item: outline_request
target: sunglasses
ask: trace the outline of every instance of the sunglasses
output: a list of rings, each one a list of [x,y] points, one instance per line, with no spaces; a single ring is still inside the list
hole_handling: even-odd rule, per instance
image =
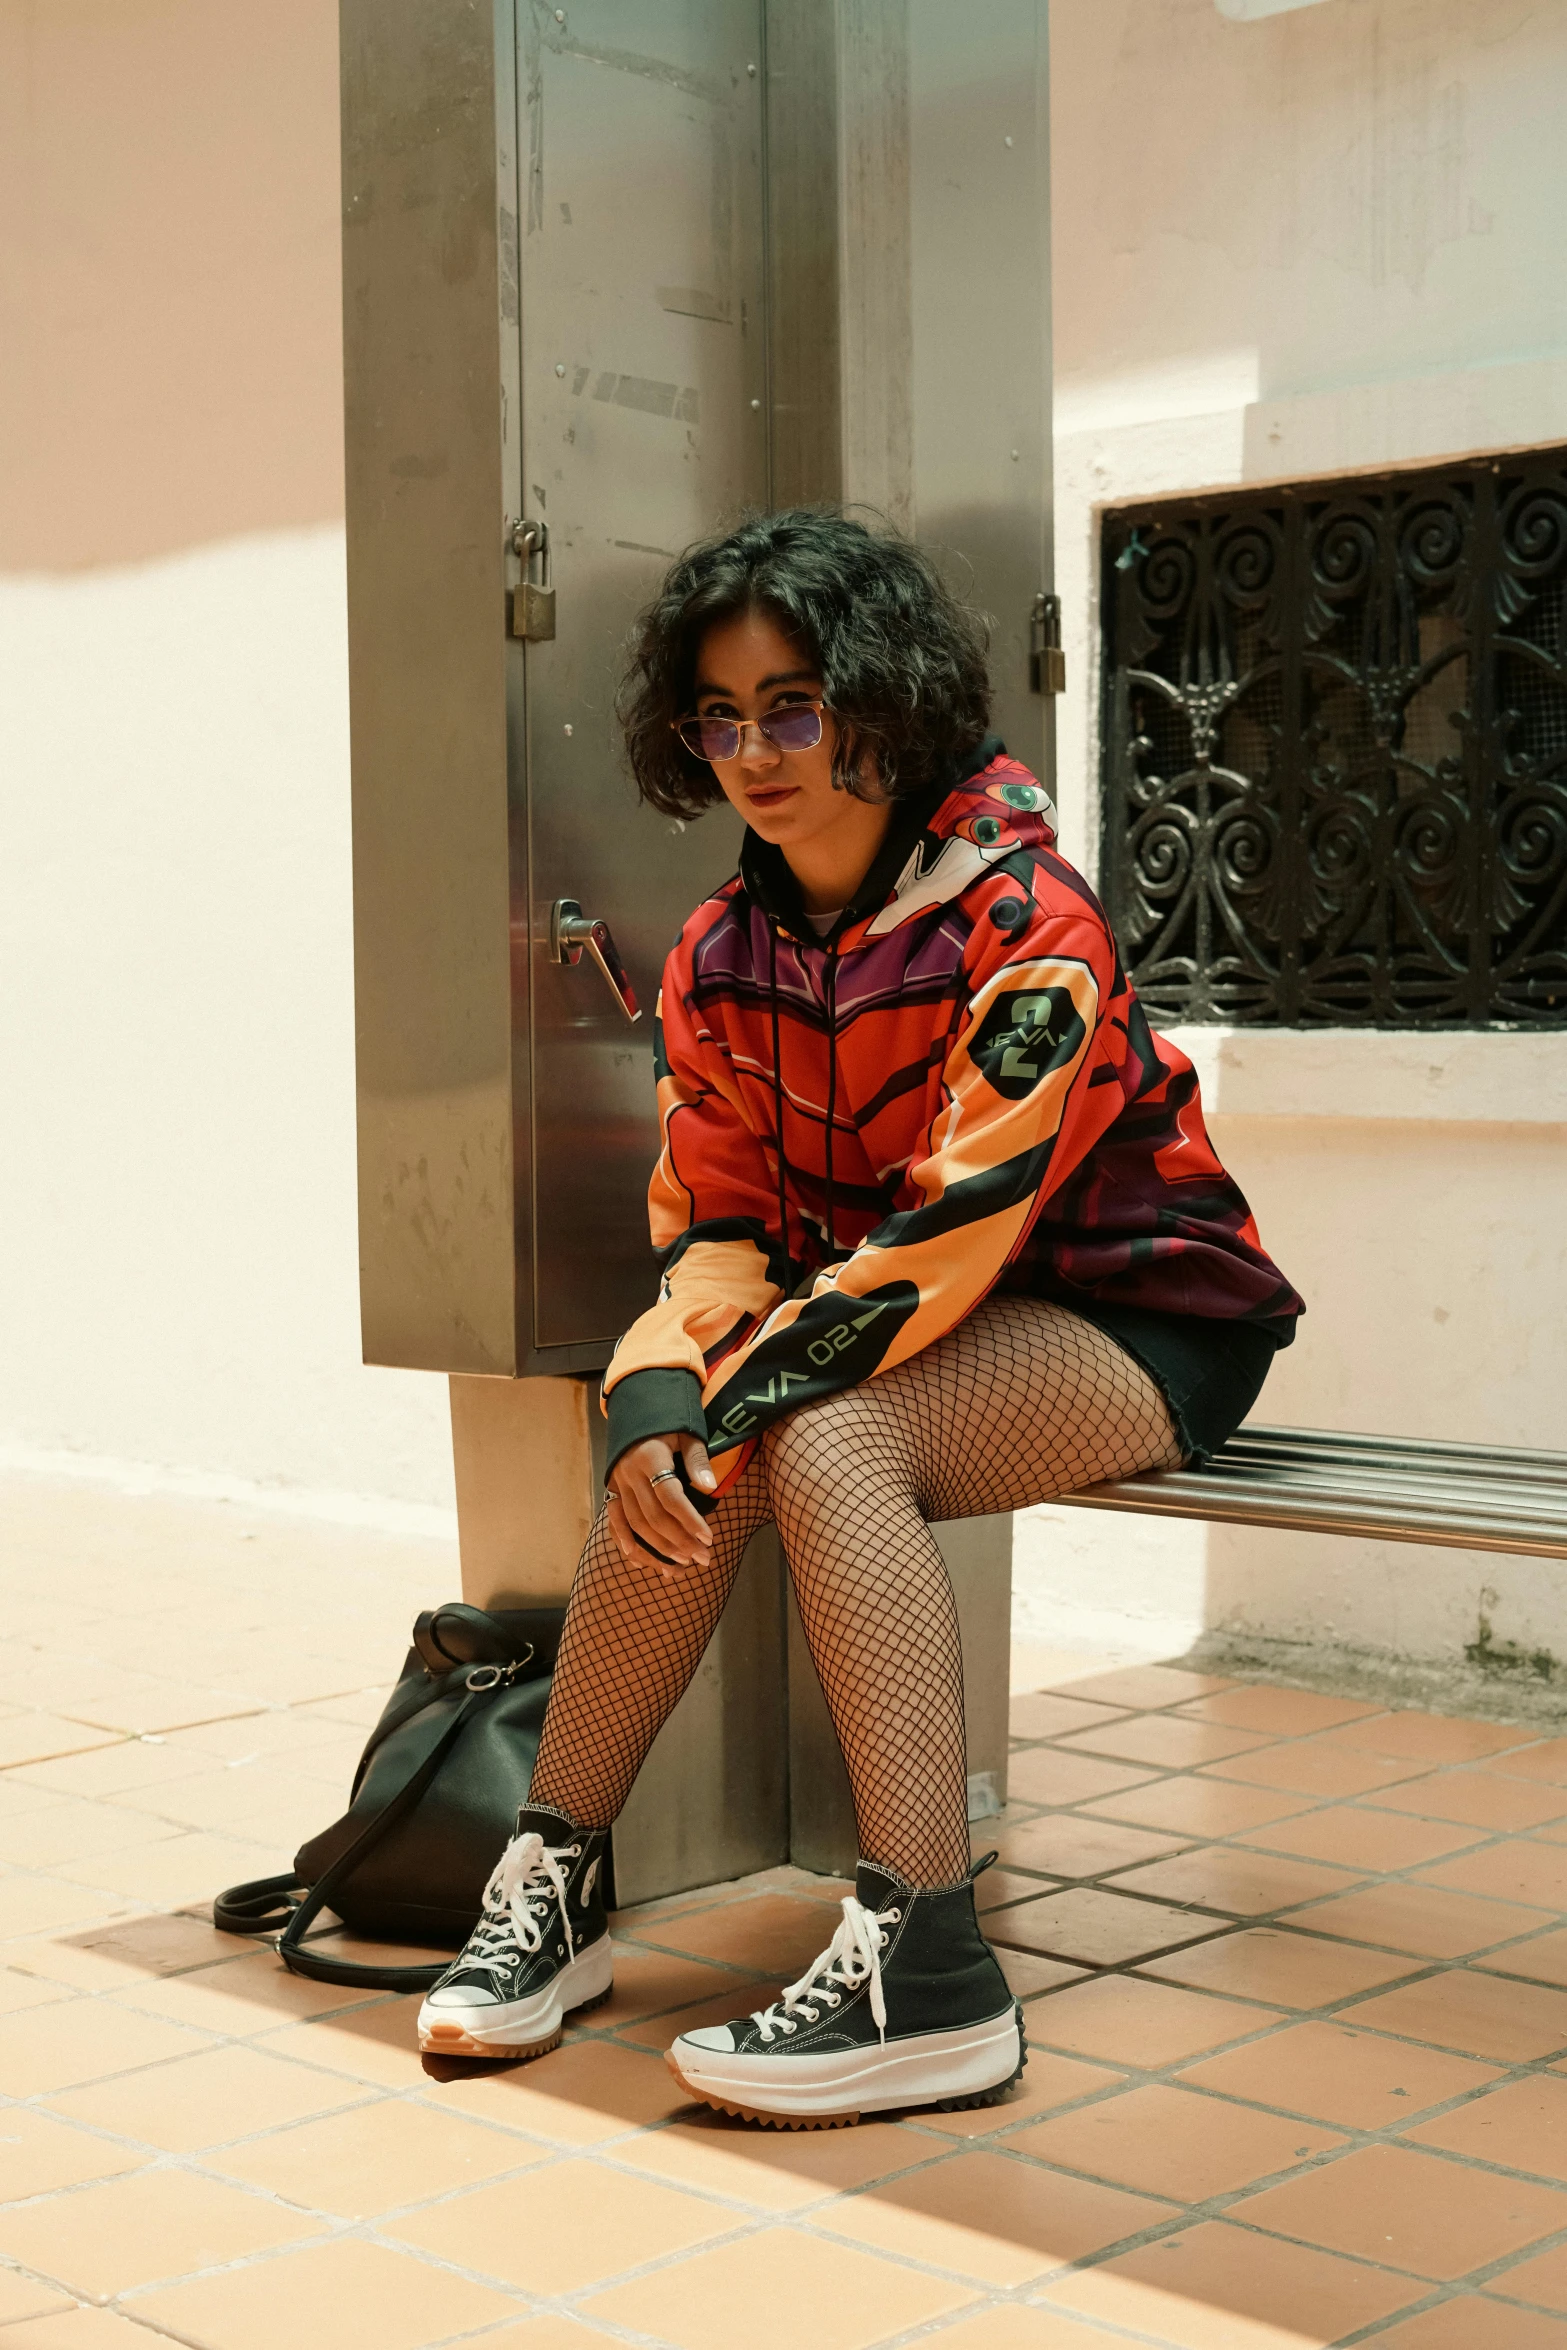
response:
[[[674,728],[682,744],[695,757],[710,762],[729,761],[739,755],[746,728],[754,728],[773,748],[786,753],[806,751],[820,743],[823,736],[823,704],[798,704],[770,713],[765,719],[736,721],[717,717],[691,716],[676,722]]]

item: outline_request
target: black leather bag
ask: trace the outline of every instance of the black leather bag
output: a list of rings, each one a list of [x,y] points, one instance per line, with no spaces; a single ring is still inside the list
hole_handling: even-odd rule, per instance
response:
[[[300,1848],[292,1872],[230,1888],[214,1902],[214,1923],[226,1932],[255,1935],[282,1930],[278,1950],[292,1971],[331,1983],[399,1990],[429,1989],[445,1964],[379,1967],[310,1949],[303,1938],[318,1915],[328,1908],[359,1935],[441,1948],[460,1949],[479,1918],[484,1888],[528,1791],[565,1612],[563,1606],[491,1613],[455,1602],[419,1616],[401,1676],[359,1760],[347,1813]]]

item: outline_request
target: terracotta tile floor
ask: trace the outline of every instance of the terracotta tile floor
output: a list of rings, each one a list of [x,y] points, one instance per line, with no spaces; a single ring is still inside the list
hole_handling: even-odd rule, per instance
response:
[[[548,2060],[512,2070],[421,2065],[408,2001],[302,1983],[264,1948],[216,1935],[203,1910],[216,1886],[276,1868],[335,1812],[379,1697],[364,1674],[396,1663],[412,1612],[455,1586],[447,1549],[192,1504],[12,1481],[0,1491],[0,2350],[127,2350],[159,2340],[221,2350],[417,2350],[454,2341],[504,2350],[859,2350],[927,2342],[942,2350],[1313,2350],[1365,2341],[1396,2350],[1567,2350],[1567,1739],[1157,1667],[1070,1666],[1015,1702],[1014,1803],[981,1833],[1004,1857],[980,1887],[988,1924],[1024,2002],[1032,2055],[1022,2086],[1002,2108],[773,2136],[682,2105],[659,2053],[681,2025],[750,2007],[829,1939],[839,1887],[788,1868],[620,1915],[616,1997]]]

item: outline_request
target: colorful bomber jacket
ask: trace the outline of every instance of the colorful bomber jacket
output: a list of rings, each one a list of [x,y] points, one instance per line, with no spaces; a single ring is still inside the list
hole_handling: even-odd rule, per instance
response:
[[[1208,1142],[1191,1061],[1147,1026],[1096,896],[1054,849],[1053,809],[1043,788],[991,737],[952,784],[899,807],[876,863],[825,941],[811,930],[783,855],[747,833],[741,871],[691,914],[664,968],[656,1052],[664,1144],[650,1187],[651,1236],[663,1263],[659,1299],[621,1339],[604,1381],[611,1461],[647,1435],[703,1434],[723,1491],[769,1424],[792,1409],[894,1366],[947,1333],[996,1287],[1086,1308],[1114,1304],[1263,1323],[1283,1343],[1303,1305],[1263,1250],[1247,1204]]]

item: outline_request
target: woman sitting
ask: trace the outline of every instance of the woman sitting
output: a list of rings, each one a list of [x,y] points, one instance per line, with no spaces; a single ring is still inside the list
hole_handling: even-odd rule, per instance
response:
[[[642,797],[685,818],[725,797],[747,824],[739,872],[690,915],[664,970],[658,1064],[664,1143],[650,1191],[660,1297],[622,1339],[606,1378],[611,1489],[578,1568],[529,1801],[491,1882],[483,1921],[420,2014],[427,2049],[514,2059],[554,2047],[565,2019],[608,1994],[612,1961],[599,1877],[606,1838],[657,1733],[692,1678],[754,1531],[774,1519],[853,1788],[861,1865],[832,1945],[798,1982],[756,2013],[678,2036],[668,2060],[694,2097],[766,2120],[819,2125],[889,2108],[993,2101],[1022,2069],[1022,2017],[976,1919],[969,1851],[961,1648],[952,1590],[928,1522],[1019,1509],[1085,1486],[1210,1455],[1241,1422],[1302,1308],[1207,1139],[1192,1064],[1147,1026],[1094,893],[1058,852],[1047,792],[990,734],[982,632],[915,547],[838,515],[802,511],[755,520],[681,558],[642,625],[624,717]]]

